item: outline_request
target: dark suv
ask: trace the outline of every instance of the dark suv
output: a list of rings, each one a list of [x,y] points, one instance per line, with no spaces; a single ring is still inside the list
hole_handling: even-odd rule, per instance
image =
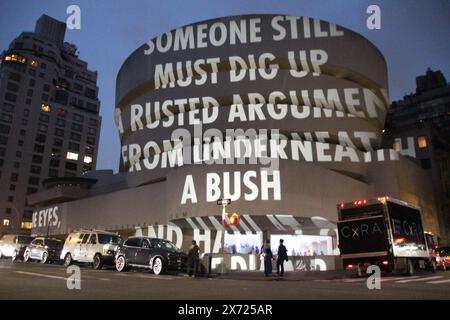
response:
[[[115,258],[116,269],[121,272],[126,271],[133,267],[144,268],[150,269],[157,275],[169,270],[181,270],[184,268],[186,261],[186,255],[182,252],[173,244],[169,241],[157,238],[139,237],[129,237],[118,249]]]

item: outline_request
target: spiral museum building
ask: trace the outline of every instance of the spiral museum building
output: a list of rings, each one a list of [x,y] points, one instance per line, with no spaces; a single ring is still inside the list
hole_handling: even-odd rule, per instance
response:
[[[312,18],[274,15],[245,15],[208,20],[181,27],[161,35],[138,48],[124,62],[117,77],[115,118],[121,141],[120,172],[115,174],[108,170],[92,171],[78,178],[55,178],[44,181],[44,190],[29,196],[28,201],[36,207],[33,216],[33,233],[62,235],[79,228],[93,228],[117,231],[125,237],[134,233],[167,238],[184,250],[194,237],[200,245],[202,252],[213,254],[213,267],[221,263],[221,248],[222,226],[221,208],[216,201],[223,198],[232,200],[225,210],[239,213],[241,220],[238,226],[225,225],[225,264],[232,269],[259,269],[257,254],[263,240],[270,239],[274,246],[282,237],[291,256],[287,269],[339,269],[336,227],[337,215],[336,204],[387,195],[422,207],[425,230],[438,234],[436,209],[429,178],[423,169],[393,150],[380,149],[383,128],[389,102],[386,62],[379,50],[361,35],[334,24]],[[305,255],[310,257],[308,267],[303,263]]]

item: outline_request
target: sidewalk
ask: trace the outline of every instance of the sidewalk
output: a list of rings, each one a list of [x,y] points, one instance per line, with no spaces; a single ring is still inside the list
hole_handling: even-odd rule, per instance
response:
[[[230,271],[224,274],[212,274],[211,277],[214,278],[237,280],[270,281],[295,281],[318,280],[329,280],[347,278],[356,276],[355,271],[332,270],[328,271],[295,271],[285,272],[284,277],[277,277],[276,272],[267,277],[264,275],[263,271]]]

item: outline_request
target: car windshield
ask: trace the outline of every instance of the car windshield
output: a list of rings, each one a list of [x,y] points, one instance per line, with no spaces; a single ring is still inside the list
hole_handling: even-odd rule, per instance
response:
[[[115,235],[102,234],[98,234],[98,240],[100,244],[119,244],[120,240],[120,237]]]
[[[160,239],[152,239],[151,242],[152,242],[152,246],[172,251],[179,251],[179,250],[174,244],[169,241]]]
[[[33,239],[33,237],[23,236],[18,236],[17,243],[22,244],[30,244]]]

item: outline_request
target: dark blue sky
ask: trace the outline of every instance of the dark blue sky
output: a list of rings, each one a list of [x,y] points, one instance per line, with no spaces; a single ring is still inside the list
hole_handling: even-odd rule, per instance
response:
[[[73,3],[81,7],[82,26],[81,30],[67,30],[66,41],[76,44],[80,52],[80,58],[88,62],[90,69],[98,71],[99,97],[101,101],[101,113],[103,120],[97,169],[113,168],[116,172],[118,168],[120,148],[118,135],[113,120],[116,75],[122,63],[131,52],[150,39],[162,33],[183,25],[198,21],[222,16],[257,13],[275,13],[314,17],[333,22],[360,33],[370,40],[379,48],[386,58],[389,70],[389,87],[391,100],[396,100],[415,89],[415,76],[424,73],[428,67],[442,70],[447,78],[450,78],[450,0],[391,0],[387,1],[359,0],[312,0],[308,1],[256,0],[226,0],[222,1],[202,0],[70,0],[18,0],[14,1],[0,0],[0,50],[6,49],[10,42],[23,31],[32,31],[39,16],[44,13],[62,21],[67,19],[66,8]],[[380,5],[382,17],[382,30],[368,30],[366,26],[366,8],[371,4]]]

